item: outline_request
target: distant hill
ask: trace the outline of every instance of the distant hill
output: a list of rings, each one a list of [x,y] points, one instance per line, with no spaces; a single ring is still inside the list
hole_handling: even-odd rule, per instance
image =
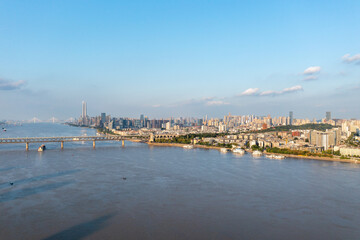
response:
[[[260,133],[264,132],[281,131],[300,130],[312,130],[325,131],[325,130],[334,128],[335,126],[328,124],[318,124],[310,123],[308,124],[298,125],[296,126],[294,125],[278,126],[262,130],[256,131],[254,132]]]

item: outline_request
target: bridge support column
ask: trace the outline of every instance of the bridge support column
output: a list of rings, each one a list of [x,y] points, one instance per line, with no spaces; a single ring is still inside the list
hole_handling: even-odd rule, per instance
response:
[[[65,149],[64,148],[64,142],[61,142],[61,150]]]
[[[93,142],[93,147],[95,150],[95,139]]]
[[[122,141],[122,145],[124,148],[125,144],[125,141],[123,139]]]
[[[26,151],[30,150],[29,149],[29,143],[27,141],[26,146]]]

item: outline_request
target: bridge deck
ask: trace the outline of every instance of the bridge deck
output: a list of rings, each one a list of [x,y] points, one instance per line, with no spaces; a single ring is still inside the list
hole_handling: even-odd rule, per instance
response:
[[[38,137],[10,138],[0,138],[0,144],[22,143],[34,143],[53,142],[65,142],[86,141],[119,141],[134,138],[133,136],[69,136],[71,137],[66,136],[64,137]]]

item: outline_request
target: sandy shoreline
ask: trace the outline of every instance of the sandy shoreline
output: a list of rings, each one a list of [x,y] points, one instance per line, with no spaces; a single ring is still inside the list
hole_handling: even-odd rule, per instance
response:
[[[337,162],[350,163],[358,163],[358,161],[356,160],[348,159],[332,158],[326,157],[306,156],[298,155],[271,153],[263,152],[263,154],[268,155],[280,155],[291,158],[306,159],[312,160],[327,161]],[[171,147],[184,147],[185,145],[189,145],[189,144],[169,143],[146,143],[150,146],[154,146]],[[219,150],[223,147],[210,146],[200,145],[191,145],[195,148],[210,149],[214,149]],[[253,151],[249,150],[245,151],[250,153]]]

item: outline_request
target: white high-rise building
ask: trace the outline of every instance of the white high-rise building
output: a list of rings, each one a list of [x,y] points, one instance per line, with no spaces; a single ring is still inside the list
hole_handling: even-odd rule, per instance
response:
[[[87,115],[87,105],[85,101],[82,101],[82,118],[85,119],[86,119]]]
[[[170,121],[166,123],[165,126],[166,130],[170,130],[171,128],[171,122]]]

